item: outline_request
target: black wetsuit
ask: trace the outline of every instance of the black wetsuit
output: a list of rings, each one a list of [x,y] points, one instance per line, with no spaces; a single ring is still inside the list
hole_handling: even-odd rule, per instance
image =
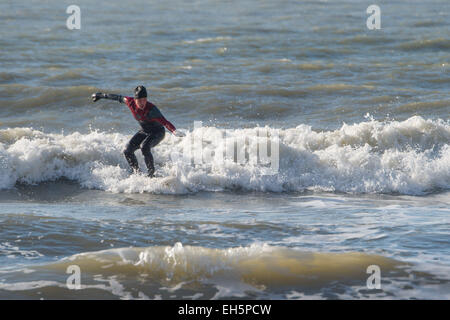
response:
[[[127,106],[129,107],[135,118],[139,123],[142,129],[136,133],[128,143],[124,151],[125,156],[130,166],[135,170],[139,170],[138,162],[134,152],[140,148],[144,157],[149,176],[153,176],[155,170],[153,157],[151,151],[151,149],[161,142],[165,135],[165,127],[173,133],[176,129],[169,121],[167,121],[156,106],[149,102],[148,101],[144,109],[138,108],[133,97],[125,97]]]

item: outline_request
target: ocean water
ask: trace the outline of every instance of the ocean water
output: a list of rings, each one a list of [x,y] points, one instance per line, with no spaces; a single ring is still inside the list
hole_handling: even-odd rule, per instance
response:
[[[216,0],[184,1],[97,1],[95,6],[86,1],[1,1],[0,12],[0,299],[450,299],[450,89],[450,13],[448,0],[412,1],[220,1]],[[130,174],[122,150],[139,126],[125,105],[103,99],[93,104],[89,96],[97,91],[132,95],[134,86],[146,85],[150,98],[185,137],[167,136],[153,151],[158,177],[146,178],[143,156],[136,152],[143,174]],[[368,30],[366,7],[376,3],[381,9],[381,30]],[[68,30],[66,7],[74,4],[81,8],[81,30]],[[251,161],[251,155],[264,141],[272,161]],[[380,289],[367,285],[372,265],[380,268]],[[76,290],[67,285],[73,265],[80,269],[80,287]],[[275,173],[266,171],[276,161]],[[228,153],[232,158],[211,157]]]

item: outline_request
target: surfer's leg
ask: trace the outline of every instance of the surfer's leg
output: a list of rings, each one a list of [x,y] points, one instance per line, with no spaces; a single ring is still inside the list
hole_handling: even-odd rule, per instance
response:
[[[153,177],[155,169],[154,166],[154,160],[150,149],[154,147],[162,141],[165,135],[165,129],[162,129],[162,130],[149,134],[142,144],[141,149],[142,152],[145,160],[146,165],[148,169],[148,176]]]
[[[139,130],[132,138],[128,143],[123,153],[124,153],[126,159],[130,166],[134,171],[138,171],[139,169],[138,161],[134,153],[137,149],[139,149],[140,145],[142,142],[147,136],[144,132],[140,131]]]

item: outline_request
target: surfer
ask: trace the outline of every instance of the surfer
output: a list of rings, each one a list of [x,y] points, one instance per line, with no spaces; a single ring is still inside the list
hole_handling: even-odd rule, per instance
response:
[[[175,126],[164,117],[156,106],[147,100],[147,92],[145,86],[137,86],[134,91],[134,98],[115,94],[102,93],[100,92],[92,94],[92,99],[94,103],[100,99],[108,99],[117,101],[121,103],[125,103],[131,111],[134,117],[139,123],[142,129],[135,134],[128,143],[124,151],[125,158],[134,172],[140,171],[137,159],[135,155],[135,151],[140,148],[144,157],[145,163],[147,167],[149,177],[154,177],[155,168],[154,167],[154,160],[151,151],[151,149],[161,142],[165,135],[165,127],[176,136],[183,136],[183,134],[177,132]]]

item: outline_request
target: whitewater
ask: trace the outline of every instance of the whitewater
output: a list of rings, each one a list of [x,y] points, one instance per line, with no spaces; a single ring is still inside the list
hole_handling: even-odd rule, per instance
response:
[[[403,121],[380,121],[372,120],[350,125],[344,124],[338,130],[315,132],[310,126],[302,124],[294,128],[284,129],[264,128],[269,137],[276,134],[279,144],[279,167],[276,175],[264,175],[264,164],[240,163],[230,159],[214,160],[194,165],[193,155],[214,151],[218,153],[235,146],[216,137],[222,135],[221,128],[205,127],[186,132],[186,137],[180,138],[169,135],[162,144],[154,149],[155,162],[162,177],[150,180],[139,174],[130,175],[123,153],[124,146],[130,137],[119,133],[109,133],[94,131],[87,134],[78,133],[64,134],[47,133],[29,128],[0,129],[0,160],[2,171],[0,178],[0,187],[4,189],[13,188],[17,183],[32,184],[64,178],[75,181],[85,188],[102,190],[110,192],[137,193],[147,192],[170,194],[181,194],[190,192],[231,190],[284,192],[321,191],[352,193],[377,193],[419,195],[450,189],[450,123],[441,119],[428,121],[418,115]],[[240,141],[251,149],[258,141],[258,128],[227,130],[229,141]],[[189,158],[183,151],[186,145],[192,150]],[[141,155],[139,159],[141,167],[145,167]],[[198,139],[201,143],[191,143],[192,139]]]
[[[381,2],[381,29],[367,29],[367,5],[359,1],[231,1],[199,0],[193,1],[96,0],[100,12],[87,0],[76,1],[81,11],[81,29],[67,29],[67,6],[56,0],[0,2],[0,234],[0,299],[450,299],[450,53],[448,0]],[[131,174],[123,152],[127,143],[140,128],[125,104],[110,100],[91,101],[91,94],[101,92],[131,96],[138,84],[147,87],[148,98],[185,137],[177,137],[166,131],[165,137],[153,150],[157,177],[149,179],[142,154],[136,151],[141,173]],[[80,290],[72,290],[67,284],[71,270],[80,270]],[[372,270],[380,270],[380,289],[368,285]]]

